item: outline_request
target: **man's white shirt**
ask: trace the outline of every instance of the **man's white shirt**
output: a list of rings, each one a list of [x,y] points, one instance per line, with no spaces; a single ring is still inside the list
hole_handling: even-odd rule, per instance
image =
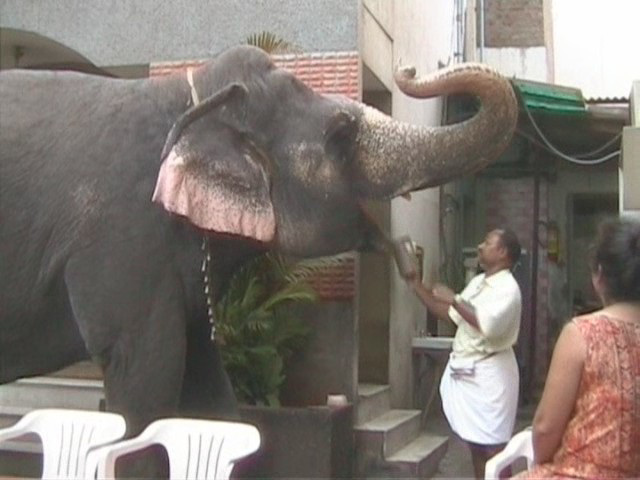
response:
[[[515,279],[508,269],[503,269],[488,277],[483,273],[474,277],[460,294],[463,300],[473,306],[481,331],[472,326],[463,319],[453,306],[449,308],[448,314],[458,328],[453,341],[452,350],[456,356],[480,359],[491,353],[502,351],[512,347],[517,341],[520,326],[521,310],[521,292]]]

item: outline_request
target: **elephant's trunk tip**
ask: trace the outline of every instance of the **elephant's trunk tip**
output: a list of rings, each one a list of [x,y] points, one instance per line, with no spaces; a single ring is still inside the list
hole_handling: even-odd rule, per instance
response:
[[[413,66],[406,65],[404,66],[399,66],[394,75],[395,82],[414,79],[416,75],[416,68]]]

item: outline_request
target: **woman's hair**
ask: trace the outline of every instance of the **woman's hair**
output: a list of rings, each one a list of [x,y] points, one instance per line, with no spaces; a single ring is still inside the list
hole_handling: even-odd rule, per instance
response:
[[[613,301],[640,301],[640,216],[633,216],[629,215],[614,219],[606,220],[600,224],[595,244],[592,251],[591,267],[594,272],[600,267],[608,296]]]

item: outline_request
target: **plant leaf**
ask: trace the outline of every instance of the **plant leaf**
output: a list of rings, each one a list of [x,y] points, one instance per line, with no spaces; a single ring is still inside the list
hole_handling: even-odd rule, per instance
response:
[[[271,32],[265,31],[252,34],[246,38],[246,44],[258,47],[270,54],[285,53],[293,53],[299,51],[300,49],[282,38]]]
[[[302,319],[292,315],[289,306],[295,303],[317,301],[317,296],[302,276],[290,275],[298,266],[277,253],[268,253],[254,258],[237,271],[229,283],[228,289],[216,305],[218,336],[221,340],[221,355],[239,400],[246,403],[270,405],[279,405],[279,392],[285,378],[284,373],[285,360],[306,344],[311,330],[308,324]]]

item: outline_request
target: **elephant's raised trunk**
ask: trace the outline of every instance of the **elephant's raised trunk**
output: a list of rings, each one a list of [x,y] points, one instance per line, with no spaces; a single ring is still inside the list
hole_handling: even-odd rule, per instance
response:
[[[507,79],[488,67],[478,64],[461,64],[419,79],[415,79],[415,70],[408,68],[398,70],[394,78],[400,89],[408,95],[418,98],[428,98],[441,95],[463,93],[477,96],[482,104],[476,116],[461,123],[449,126],[435,127],[416,126],[397,121],[370,107],[361,104],[362,113],[355,166],[355,186],[362,195],[377,198],[389,198],[412,191],[443,184],[457,177],[479,170],[493,161],[503,152],[511,138],[516,124],[518,109],[512,86]]]

